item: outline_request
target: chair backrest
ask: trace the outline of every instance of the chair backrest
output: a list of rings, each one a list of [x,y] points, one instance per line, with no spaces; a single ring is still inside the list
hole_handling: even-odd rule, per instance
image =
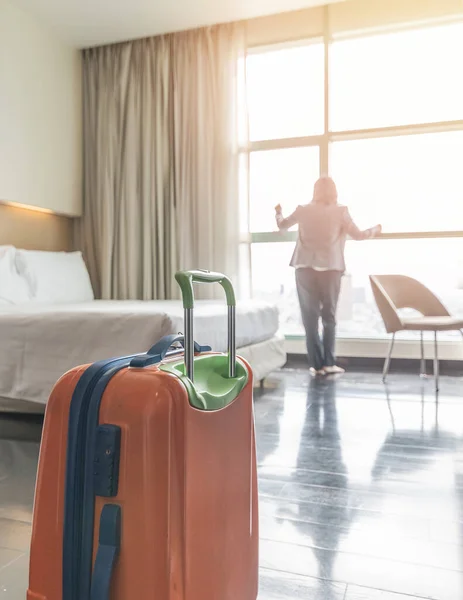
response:
[[[370,280],[374,296],[388,333],[399,331],[403,328],[398,310],[404,308],[410,308],[418,311],[425,316],[449,316],[447,309],[440,301],[428,288],[418,281],[412,278],[402,275],[371,275]]]
[[[370,276],[370,281],[374,297],[385,326],[387,333],[394,333],[402,329],[402,323],[396,307],[384,288],[378,280],[378,276]]]

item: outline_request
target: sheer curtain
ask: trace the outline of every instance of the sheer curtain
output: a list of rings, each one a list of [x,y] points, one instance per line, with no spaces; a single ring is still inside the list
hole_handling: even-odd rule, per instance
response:
[[[236,280],[238,274],[239,210],[238,192],[239,172],[238,148],[246,129],[243,125],[245,53],[244,25],[228,24],[193,31],[141,40],[84,51],[84,216],[77,225],[77,243],[84,251],[97,296],[104,298],[127,299],[169,298],[178,296],[173,274],[177,269],[197,267],[223,271]],[[214,291],[205,285],[201,294],[206,297]]]

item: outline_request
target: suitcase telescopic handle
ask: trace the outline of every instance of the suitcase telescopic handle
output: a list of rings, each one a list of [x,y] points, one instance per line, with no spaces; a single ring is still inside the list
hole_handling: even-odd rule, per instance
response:
[[[223,288],[225,292],[228,308],[228,347],[229,363],[228,374],[230,378],[234,378],[236,374],[236,303],[235,294],[232,283],[226,276],[220,273],[203,270],[191,270],[177,272],[175,277],[181,289],[183,302],[185,325],[185,360],[186,374],[192,382],[194,378],[194,353],[193,320],[194,296],[193,283],[219,283]]]

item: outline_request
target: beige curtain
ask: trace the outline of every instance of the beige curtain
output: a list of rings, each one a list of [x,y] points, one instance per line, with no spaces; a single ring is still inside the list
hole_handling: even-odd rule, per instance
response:
[[[175,178],[177,205],[177,223],[179,264],[186,268],[203,267],[227,273],[236,282],[238,271],[239,225],[238,179],[239,169],[239,147],[241,127],[239,120],[244,115],[239,109],[244,106],[242,95],[246,92],[243,84],[245,42],[241,25],[227,25],[204,30],[181,33],[173,37],[174,113],[176,160]],[[197,297],[210,295],[211,290],[203,286],[197,290]]]
[[[238,153],[239,137],[244,130],[238,123],[243,114],[245,40],[242,25],[231,24],[88,50],[84,54],[84,216],[77,225],[77,242],[84,252],[97,295],[102,298],[135,299],[169,298],[178,296],[173,274],[177,269],[198,267],[224,271],[236,280],[238,268]],[[201,295],[211,295],[213,290],[204,286]]]

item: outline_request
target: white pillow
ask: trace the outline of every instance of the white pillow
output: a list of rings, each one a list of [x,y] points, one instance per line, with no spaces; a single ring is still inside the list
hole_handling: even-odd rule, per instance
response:
[[[90,301],[94,300],[94,295],[87,269],[81,252],[54,252],[17,250],[16,257],[16,263],[19,273],[24,276],[30,287],[33,300],[37,302],[56,303],[73,303]]]
[[[16,250],[13,246],[0,246],[0,304],[19,304],[31,301],[30,290],[27,281],[18,272],[15,264]]]

